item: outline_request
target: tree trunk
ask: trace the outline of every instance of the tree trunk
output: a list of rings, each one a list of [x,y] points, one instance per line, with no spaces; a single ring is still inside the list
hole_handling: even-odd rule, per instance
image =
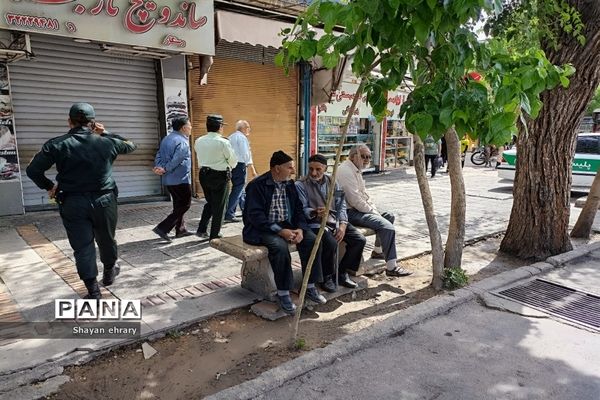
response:
[[[517,144],[518,155],[517,159],[513,206],[507,231],[499,249],[503,251],[524,259],[542,260],[549,256],[572,250],[568,232],[570,205],[571,169],[577,127],[586,108],[600,82],[600,2],[588,0],[568,0],[569,4],[577,9],[585,26],[586,43],[582,47],[571,35],[563,34],[559,39],[560,47],[556,50],[549,46],[545,50],[549,60],[556,65],[571,63],[576,69],[576,73],[570,77],[571,83],[567,89],[560,87],[542,94],[543,107],[538,118],[527,122],[527,130],[521,129]]]
[[[448,165],[451,187],[451,210],[449,228],[445,251],[444,267],[449,268],[462,266],[462,255],[464,243],[465,231],[465,223],[466,205],[465,188],[461,165],[460,143],[455,130],[452,128],[445,133],[448,157]]]
[[[586,201],[581,213],[571,233],[571,237],[576,238],[589,238],[592,230],[592,226],[598,209],[600,205],[600,171],[597,172]]]
[[[433,274],[432,285],[435,290],[441,290],[443,282],[443,265],[444,254],[441,236],[434,212],[432,197],[425,170],[424,149],[423,143],[417,135],[413,135],[415,146],[415,168],[426,219],[428,226],[430,238],[430,242],[432,247],[432,262]]]

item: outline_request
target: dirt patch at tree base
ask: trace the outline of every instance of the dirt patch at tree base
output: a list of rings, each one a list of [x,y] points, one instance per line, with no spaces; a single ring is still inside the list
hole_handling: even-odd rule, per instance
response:
[[[150,343],[159,352],[148,360],[144,360],[140,344],[128,346],[105,354],[85,365],[66,368],[64,373],[71,377],[71,381],[63,385],[58,393],[48,398],[58,399],[197,399],[254,378],[263,372],[316,348],[323,347],[344,336],[358,331],[399,313],[406,308],[435,296],[436,292],[429,286],[431,279],[431,255],[423,256],[403,261],[403,265],[413,271],[413,275],[403,278],[389,278],[382,274],[369,277],[368,288],[331,300],[327,304],[304,310],[298,335],[306,341],[303,350],[290,350],[291,318],[284,318],[274,322],[263,320],[244,309],[203,321],[180,331],[170,333],[165,337]],[[530,263],[497,253],[502,238],[498,236],[466,246],[463,257],[463,265],[473,282]]]

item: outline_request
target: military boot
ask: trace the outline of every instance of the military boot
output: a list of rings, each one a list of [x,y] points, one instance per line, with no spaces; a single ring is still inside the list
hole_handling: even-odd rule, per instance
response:
[[[114,281],[117,275],[119,275],[120,271],[120,266],[116,263],[111,267],[104,266],[103,277],[102,282],[104,286],[108,286],[112,284]]]
[[[84,299],[101,299],[102,297],[98,283],[95,277],[91,279],[88,279],[84,280],[85,285],[88,291],[88,295],[85,296]]]

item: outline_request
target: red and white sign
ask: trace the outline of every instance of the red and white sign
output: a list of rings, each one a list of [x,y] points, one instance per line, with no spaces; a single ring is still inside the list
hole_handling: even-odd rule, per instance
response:
[[[212,0],[2,0],[0,7],[0,28],[23,31],[44,33],[81,39],[95,40],[103,42],[210,55],[214,55],[214,12]]]

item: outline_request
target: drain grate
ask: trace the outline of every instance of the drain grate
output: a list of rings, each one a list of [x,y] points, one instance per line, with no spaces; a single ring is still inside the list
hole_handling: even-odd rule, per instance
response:
[[[556,283],[540,279],[536,279],[524,285],[503,290],[497,293],[501,296],[555,316],[574,322],[598,329],[600,328],[600,296],[598,296],[560,285]]]

